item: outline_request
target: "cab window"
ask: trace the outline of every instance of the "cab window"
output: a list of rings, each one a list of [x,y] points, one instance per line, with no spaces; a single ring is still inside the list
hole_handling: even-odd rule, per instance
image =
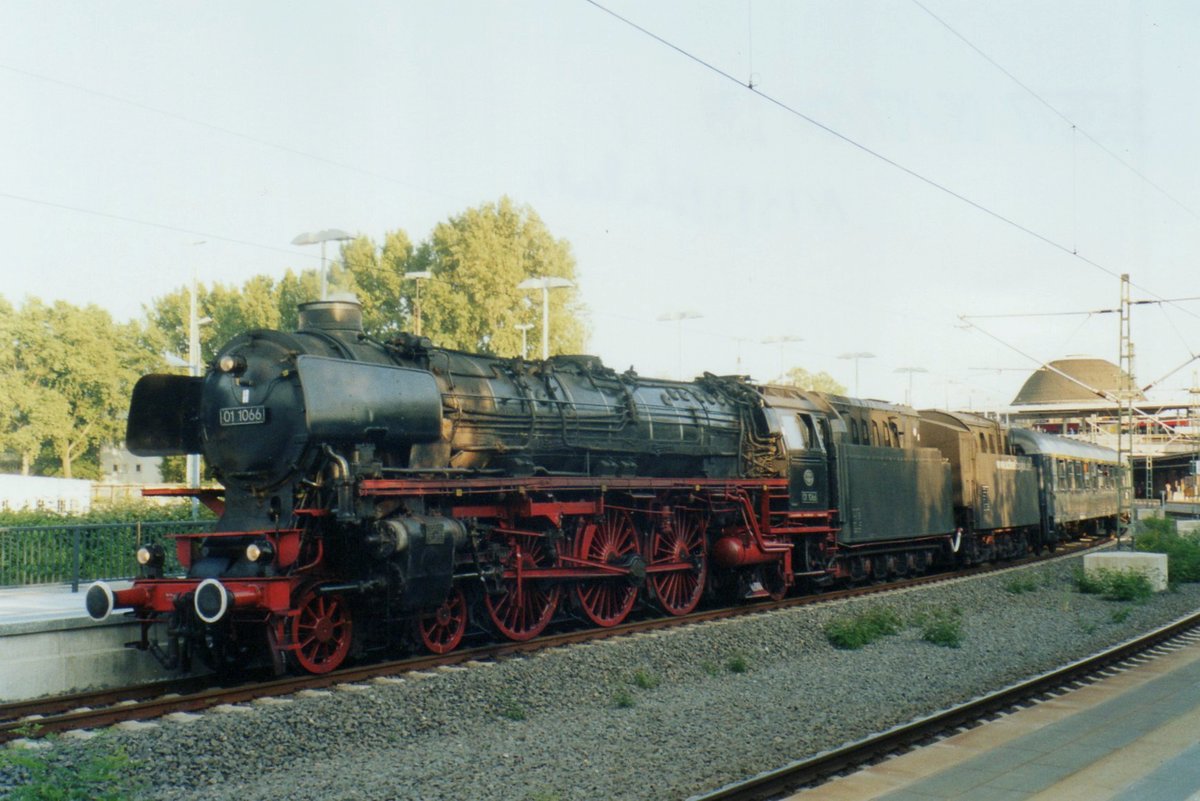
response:
[[[784,439],[789,451],[803,450],[807,448],[804,428],[795,414],[784,413],[779,416],[780,426]]]

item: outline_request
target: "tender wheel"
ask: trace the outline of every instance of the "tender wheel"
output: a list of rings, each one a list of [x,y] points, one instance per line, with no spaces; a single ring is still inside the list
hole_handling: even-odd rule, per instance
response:
[[[467,629],[468,619],[468,610],[465,597],[461,589],[455,587],[443,604],[434,610],[419,615],[415,622],[417,634],[425,648],[434,654],[446,654],[459,646]]]
[[[349,652],[352,640],[352,620],[348,606],[340,594],[322,595],[309,588],[301,596],[297,606],[297,614],[290,618],[287,629],[291,657],[299,668],[310,673],[319,674],[331,672],[340,666]]]
[[[659,604],[669,615],[686,615],[694,610],[702,597],[708,574],[707,555],[705,545],[706,522],[701,515],[676,509],[669,520],[655,530],[651,540],[649,559],[649,579]],[[661,572],[652,571],[655,565],[687,563],[687,567]]]
[[[631,565],[640,563],[637,534],[629,514],[623,511],[611,511],[598,520],[589,520],[582,525],[576,536],[575,557],[588,562],[618,565]],[[598,627],[610,627],[621,623],[633,608],[637,595],[637,587],[624,576],[581,581],[575,585],[575,593],[584,616]]]
[[[552,566],[554,561],[549,548],[538,538],[519,538],[513,543],[511,553],[504,565],[506,575],[502,583],[503,591],[497,595],[488,594],[484,599],[489,616],[499,632],[508,639],[519,641],[531,639],[541,633],[551,621],[558,604],[562,589],[557,585],[551,585],[543,580],[529,579],[519,575],[522,570]]]

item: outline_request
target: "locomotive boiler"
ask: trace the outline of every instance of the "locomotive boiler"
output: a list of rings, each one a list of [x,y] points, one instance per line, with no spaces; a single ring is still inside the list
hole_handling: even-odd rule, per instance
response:
[[[346,300],[302,305],[298,331],[253,330],[234,337],[199,376],[149,375],[135,386],[126,445],[139,455],[201,454],[222,489],[193,491],[220,516],[214,531],[176,537],[175,554],[183,575],[166,575],[163,549],[141,549],[142,575],[126,590],[98,583],[88,591],[87,608],[96,619],[125,608],[143,622],[140,645],[171,666],[188,667],[196,656],[218,669],[268,659],[279,669],[330,672],[355,653],[411,643],[440,654],[457,647],[469,635],[530,639],[557,622],[612,627],[639,608],[677,616],[690,613],[706,595],[731,600],[779,597],[793,589],[903,575],[970,559],[1017,555],[1040,543],[1043,516],[980,519],[963,496],[963,448],[973,447],[973,435],[955,439],[958,456],[939,449],[935,431],[995,424],[918,412],[907,407],[749,383],[744,377],[705,375],[693,381],[666,381],[613,371],[591,356],[560,356],[542,361],[498,358],[435,347],[428,339],[406,334],[380,342],[363,333],[359,305]],[[1016,476],[1033,469],[1033,458],[1009,454],[992,460]],[[1116,512],[1101,504],[1093,510],[1099,520]]]

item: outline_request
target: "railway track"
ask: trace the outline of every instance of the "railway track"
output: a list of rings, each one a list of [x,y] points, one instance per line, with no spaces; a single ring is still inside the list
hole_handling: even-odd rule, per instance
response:
[[[1100,679],[1129,660],[1176,640],[1194,639],[1200,631],[1200,613],[1195,613],[1118,646],[992,693],[843,746],[721,788],[709,793],[692,797],[687,801],[766,801],[783,798],[800,790],[818,786],[828,780],[931,743],[962,730],[985,722],[998,714],[1029,706]]]
[[[73,730],[100,728],[127,721],[152,719],[176,712],[194,712],[219,705],[245,703],[261,698],[289,695],[305,689],[316,689],[484,661],[492,661],[520,654],[591,641],[744,616],[818,603],[882,593],[1008,570],[1051,559],[1066,558],[1109,544],[1110,540],[1082,540],[1051,555],[1036,556],[957,571],[736,607],[708,610],[678,617],[659,617],[631,622],[609,628],[591,628],[546,635],[527,642],[506,641],[435,656],[423,656],[350,667],[326,674],[252,680],[230,686],[214,686],[212,678],[194,678],[0,705],[0,743]]]

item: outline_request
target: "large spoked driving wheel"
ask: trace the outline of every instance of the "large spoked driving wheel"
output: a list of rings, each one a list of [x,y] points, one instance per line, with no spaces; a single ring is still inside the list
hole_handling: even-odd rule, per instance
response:
[[[425,648],[434,654],[445,654],[457,648],[461,642],[466,631],[468,622],[468,610],[465,597],[461,589],[454,587],[446,600],[435,610],[419,615],[415,621],[418,636]]]
[[[302,594],[297,605],[297,613],[291,617],[287,626],[291,657],[302,670],[316,674],[328,673],[339,667],[349,653],[352,640],[352,620],[348,606],[342,596],[335,594],[324,595],[317,592],[315,588],[310,588]]]
[[[642,567],[636,530],[628,512],[611,510],[598,520],[588,520],[581,528],[576,537],[575,556],[582,561],[637,569]],[[621,623],[633,608],[637,594],[637,587],[626,575],[616,574],[610,578],[579,581],[575,587],[576,597],[585,616],[597,626],[608,627]]]
[[[554,559],[549,548],[540,539],[529,537],[514,538],[511,552],[504,565],[506,575],[502,582],[502,592],[496,595],[486,595],[485,603],[489,616],[500,634],[511,640],[522,641],[531,639],[541,633],[551,621],[558,604],[561,592],[560,587],[541,579],[533,579],[521,574],[526,570],[553,566]]]
[[[702,515],[677,508],[670,518],[659,525],[652,536],[648,564],[650,581],[659,604],[668,614],[678,616],[688,614],[696,608],[702,596],[708,574],[705,541],[706,522]],[[673,566],[671,570],[655,571],[656,567],[669,566]]]

